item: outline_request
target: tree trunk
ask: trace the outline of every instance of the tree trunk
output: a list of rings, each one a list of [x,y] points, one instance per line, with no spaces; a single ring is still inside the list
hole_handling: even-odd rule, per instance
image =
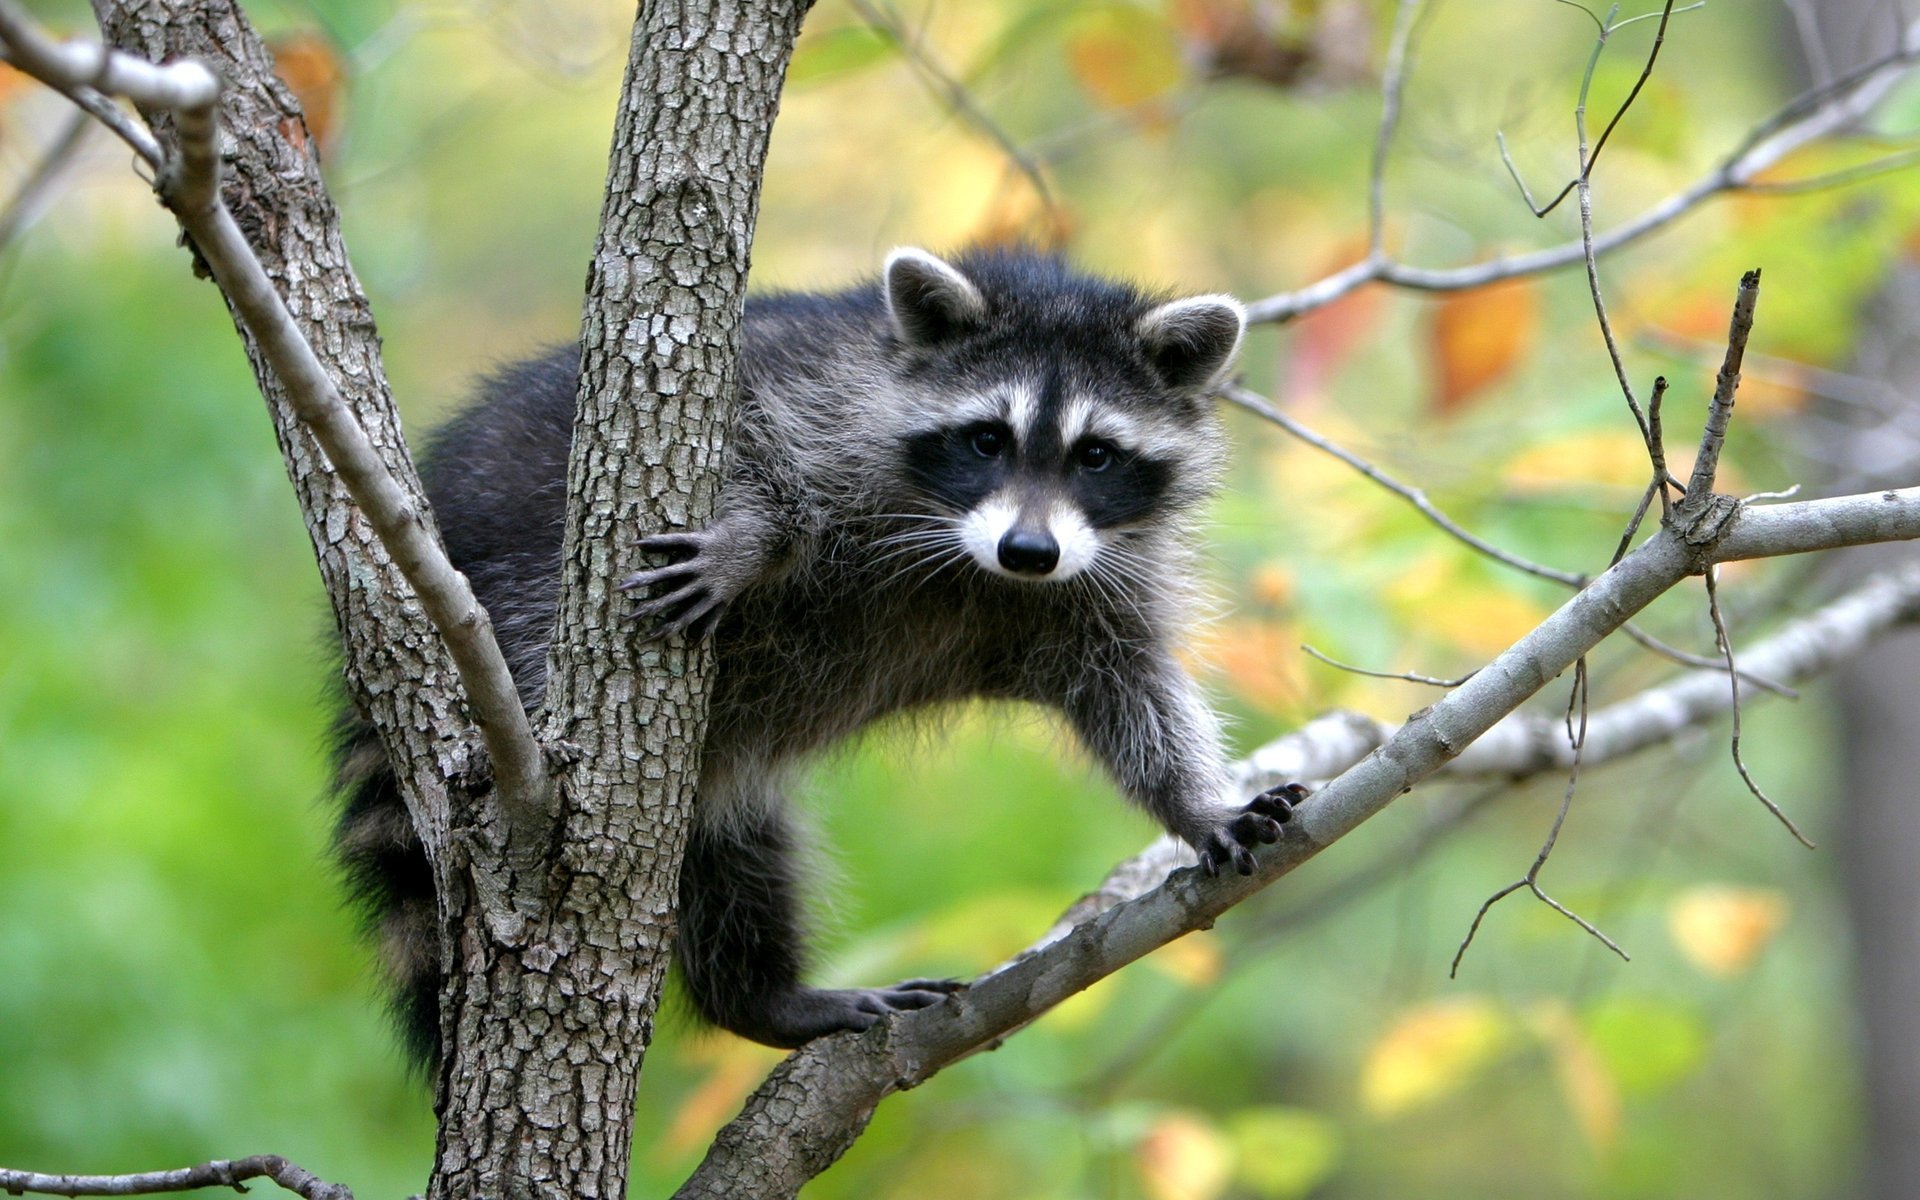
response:
[[[441,1078],[439,1155],[429,1196],[621,1197],[625,1194],[634,1094],[670,949],[677,887],[705,725],[710,650],[680,639],[644,644],[633,636],[617,581],[643,564],[637,542],[653,532],[704,525],[712,513],[734,393],[734,365],[762,168],[785,70],[808,0],[745,5],[714,0],[652,0],[639,17],[615,129],[601,233],[590,271],[582,340],[583,371],[571,462],[559,625],[550,655],[545,735],[576,747],[555,863],[548,879],[514,883],[516,920],[500,922],[474,905],[457,914],[462,970],[450,998],[456,1039]]]
[[[1920,1001],[1920,804],[1915,804],[1920,755],[1913,724],[1920,707],[1920,640],[1894,639],[1843,666],[1835,675],[1844,789],[1836,833],[1852,935],[1864,1126],[1861,1194],[1867,1200],[1911,1200],[1920,1190]],[[1910,405],[1920,384],[1920,269],[1896,262],[1861,316],[1851,371],[1864,380],[1887,385],[1886,403]],[[1905,19],[1881,0],[1802,0],[1787,29],[1809,85],[1854,69],[1891,51]],[[1899,486],[1920,475],[1920,459],[1897,460],[1902,440],[1882,417],[1856,433],[1825,434],[1827,456],[1874,476],[1844,480],[1842,487]],[[1855,550],[1842,573],[1842,583],[1914,560],[1912,546],[1886,545]],[[1834,407],[1835,430],[1855,414]]]

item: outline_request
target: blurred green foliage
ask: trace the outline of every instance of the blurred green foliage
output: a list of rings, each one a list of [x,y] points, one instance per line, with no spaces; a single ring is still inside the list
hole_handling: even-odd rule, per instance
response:
[[[427,1098],[394,1051],[325,858],[326,609],[245,363],[214,291],[191,278],[171,226],[103,136],[0,269],[0,1163],[49,1171],[139,1170],[270,1149],[373,1198],[418,1190],[433,1149]],[[822,1197],[1783,1197],[1828,1195],[1856,1169],[1847,956],[1831,855],[1799,852],[1746,796],[1716,740],[1588,776],[1548,882],[1634,953],[1626,966],[1546,909],[1515,898],[1494,912],[1455,983],[1445,967],[1479,900],[1527,866],[1559,798],[1558,780],[1521,788],[1375,886],[1340,885],[1465,799],[1428,787],[1223,924],[1105,983],[1008,1043],[887,1104],[860,1144],[807,1194]],[[886,248],[1064,228],[1089,266],[1184,287],[1261,295],[1307,282],[1360,254],[1377,93],[1339,58],[1378,63],[1391,5],[1295,1],[1268,35],[1324,38],[1295,78],[1267,66],[1208,81],[1197,62],[1233,3],[910,3],[903,25],[1046,170],[1062,211],[1050,217],[989,137],[948,113],[912,59],[834,0],[811,16],[774,146],[754,267],[761,286],[828,286],[872,269]],[[585,1],[435,4],[260,5],[264,28],[324,36],[348,77],[329,170],[409,424],[432,425],[480,369],[572,335],[631,7]],[[1636,494],[1631,437],[1578,276],[1531,285],[1485,386],[1438,404],[1448,344],[1429,299],[1371,293],[1249,342],[1249,381],[1432,493],[1477,533],[1570,570],[1602,565]],[[967,711],[939,741],[880,736],[821,769],[815,810],[832,865],[828,975],[849,980],[975,971],[1018,948],[1150,833],[1039,716]],[[1238,417],[1239,474],[1217,509],[1216,564],[1228,608],[1208,637],[1243,748],[1335,704],[1397,718],[1426,700],[1418,687],[1340,675],[1297,654],[1307,640],[1346,660],[1445,674],[1477,665],[1558,598],[1477,559],[1370,484]],[[1522,209],[1492,146],[1499,127],[1538,194],[1571,167],[1571,109],[1593,24],[1550,0],[1437,8],[1388,180],[1389,244],[1408,261],[1446,266],[1571,237],[1573,205],[1538,223]],[[1670,429],[1692,426],[1740,268],[1767,268],[1756,351],[1832,362],[1845,356],[1856,306],[1911,233],[1920,195],[1897,175],[1848,192],[1716,202],[1605,269],[1636,379],[1671,374]],[[1678,16],[1660,72],[1610,149],[1595,191],[1603,227],[1688,184],[1791,90],[1778,33],[1738,4]],[[635,1195],[666,1194],[773,1056],[670,1020],[647,1064],[635,1154]],[[1748,754],[1767,785],[1815,831],[1829,821],[1826,718],[1818,697],[1750,714]],[[1805,398],[1764,373],[1750,381],[1730,470],[1755,487],[1783,486],[1801,469],[1776,428]],[[12,190],[62,116],[57,102],[13,85],[0,91],[0,172]],[[1652,32],[1622,30],[1593,81],[1597,111],[1631,88]],[[1613,648],[1596,659],[1601,700],[1663,677],[1665,665]],[[1712,644],[1697,592],[1661,602],[1656,622],[1693,647]],[[1777,572],[1734,572],[1733,595],[1765,595]],[[1689,920],[1723,942],[1718,961],[1675,932]],[[79,30],[78,4],[44,2],[43,18]],[[1745,886],[1702,907],[1700,886]]]

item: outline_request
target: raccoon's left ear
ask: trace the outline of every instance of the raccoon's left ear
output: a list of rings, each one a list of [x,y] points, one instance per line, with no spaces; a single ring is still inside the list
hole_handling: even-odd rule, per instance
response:
[[[1239,347],[1246,320],[1244,305],[1228,295],[1206,295],[1173,301],[1150,310],[1137,321],[1135,329],[1152,364],[1166,382],[1177,389],[1202,388],[1215,382],[1232,362]]]
[[[883,271],[887,304],[898,336],[909,345],[932,345],[983,321],[987,312],[986,302],[976,286],[956,268],[931,253],[916,247],[899,247],[888,254]]]

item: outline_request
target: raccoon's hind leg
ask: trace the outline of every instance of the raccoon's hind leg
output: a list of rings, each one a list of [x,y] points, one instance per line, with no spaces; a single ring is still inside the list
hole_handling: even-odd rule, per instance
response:
[[[805,960],[798,895],[798,866],[794,837],[777,802],[738,801],[717,814],[705,811],[695,819],[682,868],[676,955],[687,991],[701,1018],[751,1040],[790,1049],[827,1034],[865,1029],[892,1012],[928,1007],[962,986],[952,981],[911,980],[888,988],[820,990],[801,983]]]

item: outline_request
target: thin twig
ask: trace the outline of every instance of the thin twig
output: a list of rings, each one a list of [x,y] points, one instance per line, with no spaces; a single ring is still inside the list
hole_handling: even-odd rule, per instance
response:
[[[1398,673],[1377,671],[1362,668],[1334,659],[1308,644],[1302,644],[1301,649],[1306,653],[1324,663],[1343,671],[1373,678],[1399,680],[1443,688],[1458,687],[1472,677],[1472,672],[1457,678],[1443,679],[1410,672]]]
[[[543,852],[552,798],[552,778],[487,616],[464,576],[453,567],[428,521],[390,473],[220,198],[216,107],[221,87],[214,73],[194,59],[159,65],[87,41],[55,42],[33,25],[11,0],[0,0],[0,40],[10,60],[28,74],[55,87],[89,86],[176,114],[180,150],[161,166],[157,183],[162,198],[186,229],[226,297],[287,390],[288,400],[324,450],[328,459],[401,571],[448,648],[467,694],[468,706],[485,743],[500,803],[517,833],[516,850],[531,855]]]
[[[1575,180],[1584,263],[1597,321],[1620,389],[1647,445],[1651,456],[1651,433],[1648,421],[1635,395],[1611,326],[1600,283],[1593,225],[1591,177],[1592,156],[1589,152],[1586,122],[1586,109],[1592,78],[1607,41],[1608,32],[1604,27],[1586,67],[1574,114],[1577,142],[1578,173]]]
[[[928,88],[959,118],[992,141],[1034,189],[1053,227],[1058,227],[1061,219],[1057,202],[1038,161],[980,106],[967,87],[940,63],[925,45],[921,33],[908,29],[892,6],[875,0],[849,0],[851,6],[875,32],[892,43],[904,54]]]
[[[1659,22],[1650,52],[1639,77],[1595,144],[1583,167],[1583,174],[1589,173],[1603,151],[1611,136],[1650,78],[1664,42],[1669,21],[1674,13],[1691,11],[1704,7],[1704,3],[1696,3],[1678,11],[1674,7],[1674,0],[1668,0],[1658,15]],[[1570,180],[1545,206],[1535,206],[1525,186],[1521,183],[1522,194],[1535,217],[1544,217],[1555,209],[1579,186],[1580,176]],[[1615,31],[1653,14],[1645,14],[1622,22],[1601,25],[1599,37],[1602,46]],[[1520,182],[1518,171],[1507,154],[1504,138],[1496,135],[1501,154],[1516,182]],[[1581,104],[1584,110],[1586,84],[1583,83]]]
[[[1920,25],[1909,27],[1897,49],[1824,85],[1800,94],[1754,126],[1716,166],[1695,183],[1621,225],[1592,237],[1592,253],[1600,257],[1656,232],[1716,196],[1752,189],[1752,179],[1800,148],[1863,116],[1899,82],[1920,53]],[[1324,306],[1361,287],[1376,283],[1422,292],[1450,292],[1482,287],[1505,280],[1541,274],[1582,261],[1588,252],[1584,238],[1528,253],[1455,268],[1423,268],[1373,256],[1301,288],[1265,297],[1247,305],[1250,323],[1284,323]]]
[[[1345,463],[1374,482],[1406,500],[1439,528],[1483,554],[1524,573],[1575,588],[1585,585],[1584,576],[1531,562],[1510,553],[1468,532],[1432,504],[1422,490],[1401,483],[1350,451],[1314,432],[1279,410],[1263,397],[1235,383],[1223,389],[1222,395],[1231,402],[1275,424],[1296,438]]]
[[[330,1183],[277,1155],[258,1155],[234,1160],[216,1160],[181,1169],[120,1175],[57,1175],[0,1169],[0,1189],[17,1196],[29,1193],[72,1197],[148,1195],[219,1187],[245,1193],[244,1181],[264,1177],[308,1200],[354,1200],[351,1190],[343,1185]]]
[[[1707,568],[1705,582],[1710,614],[1715,630],[1717,642],[1724,655],[1728,670],[1731,693],[1730,709],[1731,719],[1730,752],[1737,771],[1752,795],[1806,848],[1814,849],[1815,845],[1757,783],[1746,765],[1741,751],[1742,709],[1739,692],[1739,676],[1735,668],[1735,656],[1730,635],[1718,599],[1718,565]]]
[[[1686,503],[1697,505],[1712,495],[1719,462],[1730,423],[1740,379],[1742,362],[1751,331],[1761,272],[1756,268],[1745,273],[1739,286],[1730,326],[1725,356],[1719,371],[1699,449],[1687,489]]]
[[[1720,671],[1726,669],[1722,659],[1691,653],[1665,642],[1630,623],[1622,627],[1622,632],[1648,650],[1677,663],[1705,670]],[[1774,680],[1757,675],[1743,667],[1738,673],[1740,679],[1755,687],[1788,700],[1798,700],[1800,694],[1796,689]]]
[[[1412,68],[1414,31],[1422,6],[1422,0],[1399,0],[1388,56],[1382,79],[1382,107],[1370,165],[1369,186],[1369,258],[1384,254],[1385,222],[1385,180],[1392,141],[1398,125],[1405,85]]]
[[[1656,376],[1649,400],[1648,409],[1648,446],[1653,470],[1654,482],[1661,504],[1663,521],[1670,516],[1672,500],[1667,487],[1670,474],[1667,462],[1662,421],[1662,407],[1668,384],[1666,376]]]
[[[1746,184],[1744,190],[1750,193],[1777,196],[1800,195],[1843,187],[1908,168],[1920,162],[1920,147],[1886,155],[1871,161],[1813,176],[1792,180],[1756,181]]]
[[[1566,732],[1572,752],[1572,761],[1562,800],[1550,829],[1534,861],[1522,878],[1494,893],[1480,906],[1458,948],[1450,966],[1449,978],[1457,978],[1458,969],[1478,930],[1492,907],[1507,896],[1525,887],[1539,900],[1578,926],[1625,961],[1632,961],[1627,952],[1600,929],[1544,891],[1539,882],[1539,877],[1549,859],[1568,816],[1576,792],[1587,735],[1589,714],[1588,677],[1586,659],[1583,655],[1575,664],[1575,674],[1566,716]]]
[[[95,123],[87,112],[76,112],[71,118],[0,215],[0,253],[4,250],[23,229],[39,217],[52,197],[54,185],[76,155]]]

